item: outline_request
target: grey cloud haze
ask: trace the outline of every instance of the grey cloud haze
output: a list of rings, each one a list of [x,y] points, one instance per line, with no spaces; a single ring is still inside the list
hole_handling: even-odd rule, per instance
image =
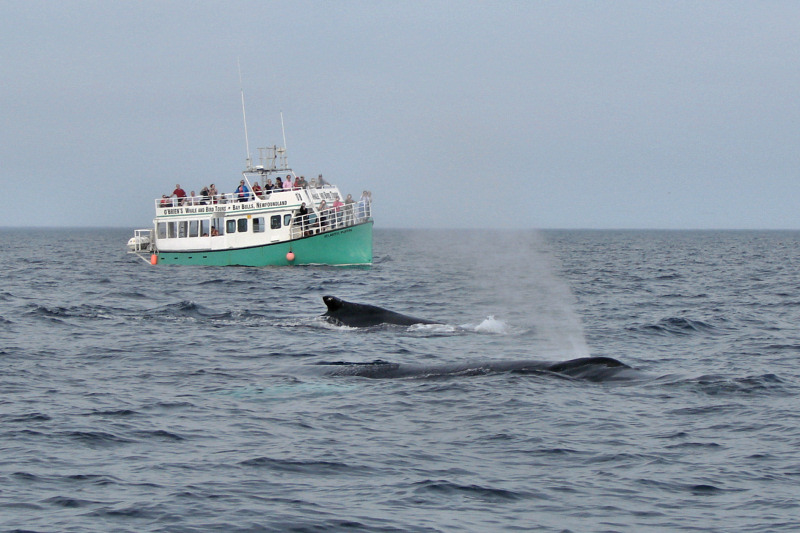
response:
[[[0,225],[148,227],[153,215],[152,200],[180,183],[187,192],[212,182],[225,191],[235,188],[246,159],[237,60],[241,62],[251,148],[281,143],[280,111],[284,114],[290,164],[301,175],[323,174],[350,194],[372,189],[377,227],[675,228],[800,228],[796,197],[800,138],[800,2],[25,2],[0,2],[2,132],[0,138],[0,180],[7,199]]]

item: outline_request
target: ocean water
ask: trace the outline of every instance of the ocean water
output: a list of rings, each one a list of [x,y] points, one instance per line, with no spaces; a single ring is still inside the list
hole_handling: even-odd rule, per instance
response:
[[[375,265],[371,268],[300,267],[278,268],[153,267],[123,251],[130,230],[0,230],[0,261],[5,278],[0,293],[0,531],[73,532],[340,531],[795,531],[800,513],[800,363],[800,232],[510,231],[414,231],[377,228],[375,232]],[[427,326],[337,327],[320,320],[325,294],[442,322]],[[575,376],[546,371],[496,371],[500,361],[557,362],[588,356],[612,357],[633,368],[624,372]],[[403,377],[374,378],[338,370],[366,368],[377,359],[415,369]]]

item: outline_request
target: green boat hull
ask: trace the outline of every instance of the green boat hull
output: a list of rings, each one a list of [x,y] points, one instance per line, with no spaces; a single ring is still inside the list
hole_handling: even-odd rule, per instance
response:
[[[373,242],[372,235],[373,223],[371,220],[361,224],[289,241],[248,248],[178,252],[167,252],[161,251],[157,253],[157,264],[166,265],[248,266],[274,266],[322,264],[327,265],[368,265],[372,263]],[[294,254],[294,259],[290,261],[288,256],[290,252]]]

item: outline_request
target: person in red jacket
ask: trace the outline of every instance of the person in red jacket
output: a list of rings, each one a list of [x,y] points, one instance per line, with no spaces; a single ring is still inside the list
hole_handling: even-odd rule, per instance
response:
[[[178,198],[178,205],[183,205],[187,196],[185,191],[181,188],[179,184],[176,184],[175,189],[172,194],[177,198]]]

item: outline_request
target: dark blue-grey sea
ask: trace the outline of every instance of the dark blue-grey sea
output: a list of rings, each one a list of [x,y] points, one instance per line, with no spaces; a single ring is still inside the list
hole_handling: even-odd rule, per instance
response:
[[[800,505],[800,231],[418,231],[375,229],[375,264],[370,268],[304,267],[269,268],[155,267],[124,251],[130,229],[0,229],[0,530],[41,532],[302,532],[671,531],[736,532],[797,531]],[[323,294],[379,306],[442,324],[351,328],[325,323]],[[633,368],[622,372],[570,375],[544,370],[544,364],[589,356],[611,357]],[[398,364],[409,373],[364,374],[341,369],[377,367],[376,361]],[[529,361],[534,371],[503,370],[500,361]]]

